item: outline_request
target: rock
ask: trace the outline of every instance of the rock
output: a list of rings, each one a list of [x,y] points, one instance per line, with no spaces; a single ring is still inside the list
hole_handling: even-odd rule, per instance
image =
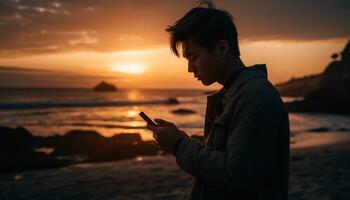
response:
[[[170,111],[174,114],[183,115],[193,114],[197,112],[196,111],[188,109],[181,108],[176,110]]]
[[[287,82],[276,84],[276,87],[279,92],[281,96],[296,97],[303,97],[310,93],[311,92],[317,90],[319,86],[320,82],[321,74],[314,74],[316,75],[312,75],[299,78],[293,78]]]
[[[336,94],[345,95],[350,95],[350,39],[349,42],[341,53],[341,57],[340,61],[334,61],[331,63],[329,65],[325,70],[321,78],[320,85],[320,90],[329,91],[331,91]]]
[[[292,156],[291,159],[293,161],[299,161],[304,159],[304,157],[302,156]]]
[[[53,137],[51,139],[51,145],[55,148],[54,155],[62,157],[63,156],[85,156],[88,158],[84,161],[91,162],[110,161],[131,158],[142,155],[155,155],[159,149],[158,145],[155,143],[151,143],[142,141],[141,137],[138,133],[130,134],[123,133],[121,134],[117,134],[111,137],[106,137],[102,136],[97,132],[93,131],[79,130],[75,130],[67,133],[66,135]]]
[[[62,136],[56,136],[51,138],[51,142],[50,145],[52,145],[55,149],[54,153],[53,154],[57,156],[67,155],[86,154],[90,154],[99,149],[103,143],[106,138],[102,136],[97,132],[93,131],[73,130],[74,131],[69,131],[69,132]]]
[[[117,91],[117,87],[113,85],[103,81],[102,82],[98,84],[98,85],[94,87],[94,91],[101,92],[113,92]]]
[[[318,127],[320,128],[315,128],[307,130],[310,132],[325,132],[330,131],[330,129],[326,127]]]
[[[24,128],[20,127],[14,129],[7,127],[0,127],[0,163],[2,163],[0,166],[0,173],[7,173],[19,171],[34,170],[52,168],[65,166],[70,163],[65,160],[57,160],[54,156],[48,155],[42,154],[44,153],[35,152],[35,148],[40,146],[40,137],[34,137],[29,131]]]
[[[329,65],[321,75],[319,85],[317,89],[306,94],[303,101],[297,101],[286,104],[287,108],[290,112],[312,112],[335,113],[350,114],[350,108],[349,104],[350,100],[350,40],[341,53],[341,58],[338,62],[337,60],[331,62]]]
[[[176,98],[168,98],[167,101],[168,104],[179,104],[180,103],[178,99]]]
[[[314,100],[319,101],[317,100],[340,99],[350,99],[350,39],[349,42],[341,53],[341,59],[338,61],[332,61],[329,65],[324,71],[321,77],[319,88],[314,92],[308,94],[305,98],[312,101]]]
[[[340,99],[336,98],[332,99],[323,99],[321,98],[317,100],[311,100],[307,99],[304,101],[296,101],[288,103],[286,103],[287,110],[290,112],[296,112],[317,113],[330,113],[345,114],[349,114],[350,112],[350,106],[348,106],[348,102],[350,102],[350,99],[346,100],[347,99]]]
[[[155,141],[143,141],[140,135],[136,133],[130,134],[123,133],[115,135],[112,137],[104,137],[95,131],[81,130],[74,130],[69,132],[62,136],[57,135],[49,137],[35,137],[28,131],[21,127],[14,129],[6,127],[0,127],[0,163],[5,163],[0,166],[0,173],[6,173],[20,171],[44,169],[65,166],[77,162],[92,162],[109,161],[132,158],[144,155],[156,155],[160,149],[158,145]],[[44,148],[49,149],[54,149],[54,151],[47,154],[37,151]]]
[[[0,151],[31,151],[36,147],[37,143],[36,139],[33,137],[31,133],[24,128],[20,127],[18,127],[14,129],[7,127],[0,127]]]
[[[115,141],[121,143],[125,143],[134,144],[141,143],[142,141],[140,134],[136,133],[119,133],[121,134],[117,134],[110,138],[110,139],[117,140]]]
[[[344,128],[341,128],[337,129],[337,131],[350,131],[349,129]]]
[[[39,170],[43,169],[56,168],[66,166],[70,164],[70,162],[66,160],[60,160],[50,155],[45,155],[45,154],[32,151],[28,151],[26,152],[22,151],[18,152],[12,152],[8,151],[6,152],[2,152],[0,155],[0,162],[2,163],[0,166],[0,173],[7,173],[23,171],[34,170]]]

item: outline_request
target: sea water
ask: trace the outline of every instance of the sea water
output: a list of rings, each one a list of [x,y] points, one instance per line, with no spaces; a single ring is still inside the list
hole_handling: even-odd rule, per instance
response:
[[[203,90],[159,89],[121,89],[116,92],[95,92],[90,89],[52,88],[0,88],[0,126],[16,127],[21,126],[30,131],[33,135],[40,136],[62,135],[72,130],[94,130],[107,137],[120,133],[139,133],[143,140],[152,140],[152,136],[149,131],[145,129],[146,123],[137,115],[142,110],[152,118],[161,118],[174,123],[181,129],[190,135],[203,135],[207,91]],[[350,116],[327,114],[289,113],[291,129],[291,133],[299,133],[306,132],[311,129],[319,128],[323,127],[329,129],[329,131],[350,130]],[[179,115],[171,112],[180,108],[189,109],[196,112],[192,114]],[[180,104],[167,104],[168,98],[175,98],[179,100]],[[286,101],[291,101],[294,99],[288,98],[282,98]]]

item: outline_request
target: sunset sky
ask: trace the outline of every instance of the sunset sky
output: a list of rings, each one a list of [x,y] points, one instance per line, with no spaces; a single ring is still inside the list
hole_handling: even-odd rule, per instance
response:
[[[14,86],[19,87],[92,87],[100,81],[105,80],[114,83],[122,88],[204,88],[187,70],[187,61],[183,58],[178,58],[171,53],[169,47],[169,36],[163,29],[172,24],[194,6],[196,1],[184,0],[83,0],[0,0],[0,87]],[[247,66],[266,62],[268,66],[269,79],[275,84],[292,78],[322,72],[331,60],[330,55],[343,49],[350,36],[350,0],[321,1],[303,0],[249,0],[215,0],[216,7],[228,11],[232,14],[238,29],[242,59]],[[213,84],[212,89],[219,86]]]

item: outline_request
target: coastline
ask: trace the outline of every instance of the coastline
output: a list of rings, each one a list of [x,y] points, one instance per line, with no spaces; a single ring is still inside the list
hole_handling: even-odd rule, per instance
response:
[[[37,171],[30,171],[7,174],[0,175],[0,190],[1,188],[0,199],[11,199],[105,199],[162,199],[177,200],[184,199],[188,194],[192,178],[177,167],[175,159],[172,155],[154,155],[152,156],[141,156],[130,159],[116,161],[92,163],[80,163],[60,168]],[[306,199],[310,200],[329,199],[349,199],[350,195],[349,189],[350,183],[350,161],[348,161],[350,156],[350,132],[344,132],[340,133],[320,133],[318,136],[313,133],[301,140],[302,147],[293,145],[291,149],[289,200],[299,200]],[[340,140],[332,140],[335,142],[327,143],[321,142],[315,145],[315,138],[329,138],[329,134],[334,134],[337,136],[346,135]],[[45,179],[45,184],[39,184]]]

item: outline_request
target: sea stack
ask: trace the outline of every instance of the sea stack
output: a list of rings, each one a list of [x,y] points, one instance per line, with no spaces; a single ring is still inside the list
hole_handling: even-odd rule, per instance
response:
[[[117,91],[117,87],[104,81],[103,81],[100,83],[96,86],[95,86],[93,90],[97,92],[113,92]]]

